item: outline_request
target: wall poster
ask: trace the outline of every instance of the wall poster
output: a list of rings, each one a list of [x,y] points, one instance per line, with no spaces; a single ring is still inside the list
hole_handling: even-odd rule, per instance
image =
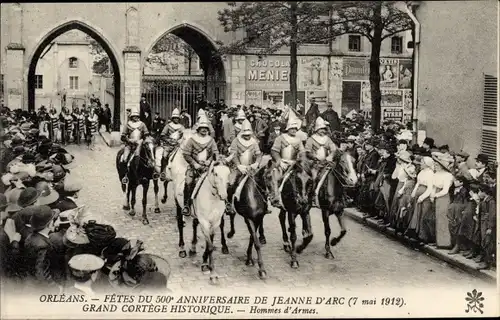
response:
[[[399,62],[399,88],[402,89],[410,89],[411,87],[411,82],[413,73],[412,70],[412,60],[406,60],[400,59]]]
[[[398,122],[402,122],[403,120],[403,110],[402,108],[384,107],[383,106],[382,111],[381,122],[390,120]]]
[[[262,91],[260,90],[246,90],[245,99],[245,104],[248,106],[252,105],[261,106],[262,104]]]
[[[350,111],[354,110],[359,111],[361,102],[361,81],[343,81],[342,100],[341,116],[347,115]]]
[[[263,96],[262,107],[266,109],[270,108],[271,109],[282,109],[284,105],[283,102],[283,91],[282,91],[263,90]]]
[[[399,75],[398,64],[398,59],[380,59],[380,75],[381,79],[380,86],[382,88],[398,88],[398,79]]]
[[[363,111],[370,111],[371,109],[371,91],[370,82],[368,81],[362,81],[361,84],[361,104],[360,109]]]
[[[304,57],[300,56],[302,57],[298,57],[298,86],[300,90],[322,90],[322,91],[326,90],[327,83],[328,69],[328,62],[327,58],[323,57]]]

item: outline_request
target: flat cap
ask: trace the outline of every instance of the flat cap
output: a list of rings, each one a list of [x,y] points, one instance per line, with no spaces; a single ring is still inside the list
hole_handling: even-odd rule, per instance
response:
[[[79,271],[87,272],[91,272],[99,270],[104,266],[104,260],[99,257],[95,255],[89,254],[80,254],[74,256],[69,260],[68,264],[71,269]]]

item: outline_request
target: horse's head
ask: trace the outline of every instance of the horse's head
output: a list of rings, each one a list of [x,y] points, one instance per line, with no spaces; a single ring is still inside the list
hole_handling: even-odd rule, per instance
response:
[[[142,151],[144,155],[144,160],[149,166],[154,167],[155,163],[155,155],[154,148],[155,150],[154,139],[150,136],[145,138],[142,144]]]
[[[313,186],[312,176],[313,160],[307,153],[301,153],[298,157],[296,162],[294,166],[295,176],[297,203],[304,205],[309,204],[309,199],[310,191]]]
[[[353,186],[357,184],[358,180],[357,174],[354,165],[354,159],[349,152],[339,152],[341,153],[337,156],[338,162],[335,170],[340,174],[339,178],[345,180],[342,182],[349,186]]]
[[[220,162],[216,161],[213,165],[212,174],[212,184],[221,200],[226,200],[228,196],[228,188],[230,171],[229,167]]]

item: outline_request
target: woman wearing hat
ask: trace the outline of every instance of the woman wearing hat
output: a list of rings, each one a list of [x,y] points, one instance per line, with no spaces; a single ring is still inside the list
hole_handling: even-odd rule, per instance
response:
[[[190,213],[191,195],[197,178],[200,176],[203,171],[207,169],[214,156],[218,159],[219,153],[216,142],[213,137],[209,135],[209,131],[211,125],[209,121],[205,116],[201,116],[197,125],[196,126],[196,133],[191,136],[182,151],[184,157],[188,165],[186,173],[186,178],[184,192],[184,203],[183,214],[189,217]]]
[[[430,198],[430,196],[433,190],[434,174],[434,162],[431,157],[424,156],[420,163],[420,171],[417,176],[417,181],[411,195],[413,203],[414,212],[408,228],[406,232],[412,237],[420,240],[425,243],[433,243],[435,240],[435,215]]]
[[[400,199],[404,193],[405,189],[410,189],[409,193],[410,195],[414,186],[411,182],[407,173],[404,169],[411,164],[411,154],[407,151],[403,151],[396,153],[396,166],[393,172],[392,177],[393,180],[398,181],[393,198],[391,206],[391,210],[390,221],[392,228],[398,223],[400,209],[399,204]]]
[[[378,152],[374,146],[376,142],[374,138],[366,139],[364,146],[366,153],[363,163],[361,173],[361,184],[359,200],[359,203],[361,210],[371,216],[375,216],[376,215],[374,204],[376,197],[374,186],[374,182],[376,178],[376,174],[379,163],[380,156]]]
[[[431,200],[435,200],[436,237],[436,244],[438,248],[449,249],[452,247],[449,229],[448,208],[449,210],[450,201],[449,190],[453,183],[454,178],[452,174],[454,160],[452,156],[446,153],[441,153],[433,153],[432,157],[436,164],[435,169],[433,185],[433,191],[430,196]]]
[[[379,209],[379,215],[388,227],[390,225],[391,215],[390,217],[391,209],[390,207],[391,203],[391,189],[394,188],[395,181],[391,178],[396,166],[396,159],[393,153],[391,153],[389,144],[385,142],[381,142],[377,148],[380,155],[380,159],[379,166],[377,170],[377,176],[374,183],[376,191],[379,186],[379,193],[375,202],[376,207]]]
[[[396,189],[396,193],[394,197],[397,199],[396,209],[395,214],[396,223],[395,224],[395,229],[399,232],[403,233],[408,227],[413,215],[413,211],[411,194],[414,188],[416,181],[417,174],[415,165],[409,163],[403,167],[403,171],[406,177],[400,177],[405,181],[401,189]]]

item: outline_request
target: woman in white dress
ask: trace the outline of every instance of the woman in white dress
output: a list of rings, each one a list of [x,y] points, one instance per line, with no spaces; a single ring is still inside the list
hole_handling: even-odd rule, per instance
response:
[[[449,154],[437,152],[433,152],[432,157],[436,164],[435,168],[434,181],[433,185],[434,187],[430,197],[435,200],[436,231],[436,244],[438,248],[449,249],[452,247],[451,238],[449,227],[448,211],[450,204],[449,190],[453,183],[454,178],[451,173],[454,161],[453,157]]]

